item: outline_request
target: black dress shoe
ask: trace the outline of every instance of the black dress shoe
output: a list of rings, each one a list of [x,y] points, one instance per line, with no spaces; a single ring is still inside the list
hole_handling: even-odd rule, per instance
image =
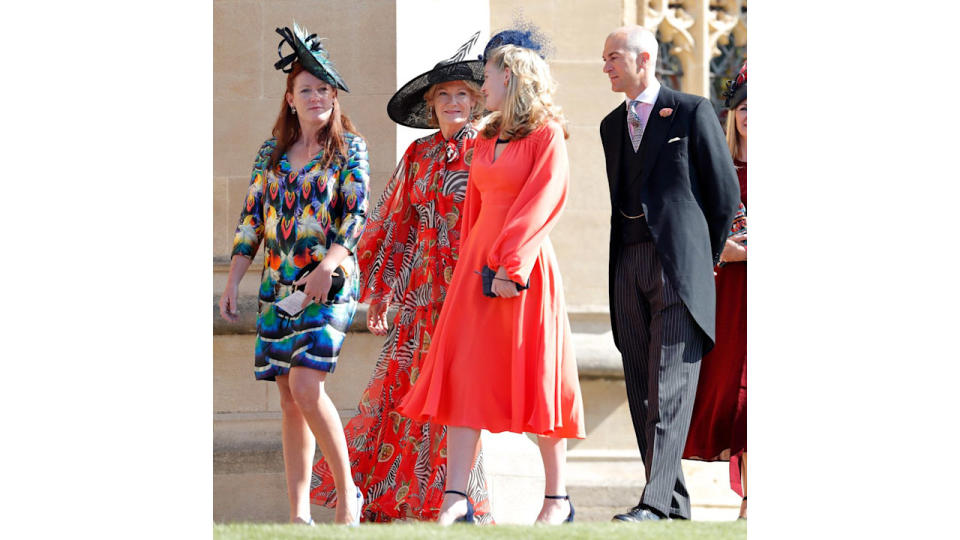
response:
[[[642,521],[654,521],[666,519],[667,518],[662,517],[650,509],[637,505],[627,512],[626,513],[618,514],[613,517],[613,521],[639,522]]]

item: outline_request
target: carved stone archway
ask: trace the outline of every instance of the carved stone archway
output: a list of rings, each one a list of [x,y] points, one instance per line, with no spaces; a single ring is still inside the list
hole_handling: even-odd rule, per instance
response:
[[[624,21],[633,21],[658,34],[663,43],[670,43],[669,53],[681,61],[683,76],[680,80],[680,91],[710,97],[710,60],[721,53],[717,43],[726,44],[732,36],[738,46],[746,45],[746,26],[747,0],[624,0]]]

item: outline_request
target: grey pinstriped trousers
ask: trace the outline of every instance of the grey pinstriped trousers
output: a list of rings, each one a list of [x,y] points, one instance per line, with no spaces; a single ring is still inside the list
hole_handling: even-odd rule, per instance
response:
[[[681,458],[687,438],[706,338],[681,300],[663,271],[652,240],[623,246],[619,254],[615,275],[614,294],[619,339],[629,405],[639,448],[645,468],[646,484],[639,503],[673,517],[690,519],[690,503],[681,468]]]

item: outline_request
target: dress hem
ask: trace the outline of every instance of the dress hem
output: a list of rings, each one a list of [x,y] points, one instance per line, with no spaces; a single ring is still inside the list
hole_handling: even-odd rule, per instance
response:
[[[526,427],[530,429],[518,430],[508,426],[481,426],[474,422],[453,421],[449,420],[441,420],[438,416],[422,415],[409,417],[415,421],[423,423],[427,422],[444,425],[448,427],[463,427],[478,430],[484,430],[494,433],[510,432],[520,434],[528,433],[556,438],[577,439],[581,440],[586,438],[585,432],[579,432],[576,434],[568,434],[562,430],[541,430],[533,429],[532,425]],[[401,409],[400,413],[406,416]]]

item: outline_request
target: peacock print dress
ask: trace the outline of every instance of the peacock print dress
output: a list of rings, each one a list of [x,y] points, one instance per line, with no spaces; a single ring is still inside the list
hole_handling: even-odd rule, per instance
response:
[[[323,151],[298,171],[293,171],[285,153],[272,168],[267,165],[276,146],[275,138],[268,140],[261,146],[253,167],[251,182],[235,235],[232,253],[253,259],[262,241],[265,251],[259,294],[255,364],[255,375],[257,380],[275,380],[276,375],[286,375],[291,367],[302,366],[329,372],[334,371],[345,336],[356,310],[360,279],[354,252],[366,224],[369,165],[365,140],[357,135],[346,133],[347,156],[334,159],[328,166],[322,167]],[[312,303],[297,317],[286,316],[276,309],[275,304],[293,292],[293,283],[302,269],[310,263],[321,260],[334,242],[352,251],[342,264],[349,276],[343,288],[330,305]]]
[[[361,301],[399,306],[371,378],[361,398],[356,415],[344,427],[354,482],[366,496],[363,521],[388,521],[399,519],[437,520],[444,492],[446,464],[446,428],[442,425],[418,422],[400,415],[395,408],[418,375],[422,358],[426,356],[459,253],[461,216],[476,130],[468,124],[447,141],[439,131],[415,141],[408,147],[370,219],[358,249],[364,285]],[[310,500],[315,504],[335,506],[336,498],[333,477],[324,458],[315,464]],[[468,488],[480,522],[492,522],[481,456],[471,473]]]

